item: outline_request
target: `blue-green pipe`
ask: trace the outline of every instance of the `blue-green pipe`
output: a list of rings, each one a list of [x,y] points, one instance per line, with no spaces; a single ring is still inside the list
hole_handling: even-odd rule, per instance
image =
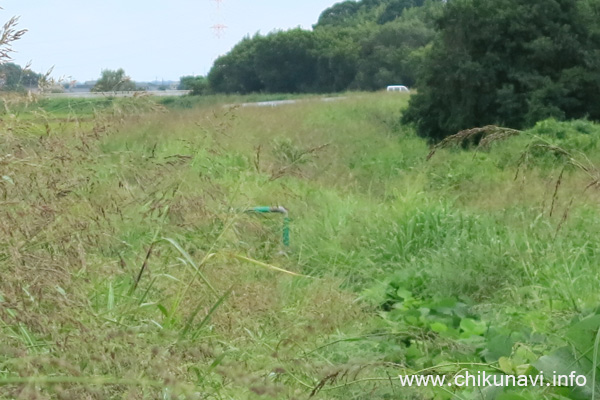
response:
[[[284,215],[284,219],[283,230],[282,238],[284,246],[289,246],[290,242],[290,230],[289,226],[290,224],[290,220],[288,211],[285,207],[279,206],[260,206],[254,207],[245,212],[268,213],[279,213]]]

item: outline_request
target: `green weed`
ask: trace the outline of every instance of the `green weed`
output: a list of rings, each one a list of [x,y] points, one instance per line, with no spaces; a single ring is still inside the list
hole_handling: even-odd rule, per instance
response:
[[[593,398],[597,384],[599,272],[597,168],[597,125],[588,121],[543,121],[531,130],[476,150],[465,147],[439,149],[428,162],[429,145],[398,122],[407,97],[358,93],[332,103],[306,97],[298,104],[270,108],[228,106],[260,98],[217,98],[161,100],[166,108],[151,98],[121,99],[14,101],[7,105],[0,130],[0,398],[178,398],[252,399],[266,397],[339,399],[386,398],[413,399]],[[572,366],[589,378],[584,388],[468,389],[400,388],[398,374],[438,374],[450,377],[466,369],[504,374],[534,374],[552,367]],[[281,219],[243,214],[242,210],[263,205],[286,207],[290,212],[291,246],[281,246]]]

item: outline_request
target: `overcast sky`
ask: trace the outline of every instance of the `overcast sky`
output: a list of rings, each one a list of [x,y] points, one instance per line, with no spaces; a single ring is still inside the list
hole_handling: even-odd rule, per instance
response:
[[[213,0],[0,0],[2,24],[13,15],[20,16],[19,27],[28,29],[27,34],[12,47],[18,52],[13,54],[14,62],[23,65],[31,61],[34,72],[45,72],[54,65],[54,77],[68,77],[81,81],[92,80],[99,77],[102,69],[123,68],[135,81],[176,80],[185,75],[206,75],[215,58],[226,53],[245,36],[259,31],[264,34],[273,30],[300,27],[310,29],[322,11],[340,0],[221,0],[220,4]],[[211,26],[227,25],[222,37],[218,38]]]

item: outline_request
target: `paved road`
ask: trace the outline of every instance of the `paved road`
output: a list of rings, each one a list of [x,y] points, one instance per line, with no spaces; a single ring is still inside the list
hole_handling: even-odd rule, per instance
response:
[[[169,96],[182,96],[190,93],[190,91],[184,90],[167,90],[165,91],[158,91],[104,92],[75,92],[53,93],[44,94],[44,96],[52,98],[92,98],[115,97],[132,97],[136,95]],[[311,101],[315,99],[300,99],[296,100],[290,100],[268,101],[244,103],[240,104],[241,107],[273,107],[291,104],[296,104],[302,102]],[[341,101],[347,98],[342,96],[340,97],[330,97],[317,99],[320,101],[325,102]],[[230,107],[234,104],[227,105],[224,107]]]
[[[187,90],[166,90],[164,91],[142,91],[120,92],[74,92],[54,93],[44,94],[44,96],[52,98],[91,98],[114,97],[134,97],[132,96],[143,94],[155,96],[181,96],[191,93]]]
[[[313,99],[301,99],[299,100],[290,100],[268,101],[261,102],[243,103],[242,102],[241,107],[273,107],[290,104],[296,104],[300,102],[309,101]],[[340,100],[346,99],[346,97],[330,97],[326,98],[322,98],[318,100],[325,102],[339,101]]]

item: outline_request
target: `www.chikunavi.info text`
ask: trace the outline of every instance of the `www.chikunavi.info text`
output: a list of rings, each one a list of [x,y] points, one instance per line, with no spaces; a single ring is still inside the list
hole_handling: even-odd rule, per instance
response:
[[[550,375],[544,375],[543,370],[536,375],[507,375],[482,371],[474,373],[466,371],[450,377],[445,375],[399,375],[399,381],[402,386],[409,387],[449,387],[453,386],[458,387],[487,387],[491,386],[502,387],[526,387],[575,386],[582,387],[587,385],[587,377],[574,371],[567,375],[562,375],[554,372]]]

